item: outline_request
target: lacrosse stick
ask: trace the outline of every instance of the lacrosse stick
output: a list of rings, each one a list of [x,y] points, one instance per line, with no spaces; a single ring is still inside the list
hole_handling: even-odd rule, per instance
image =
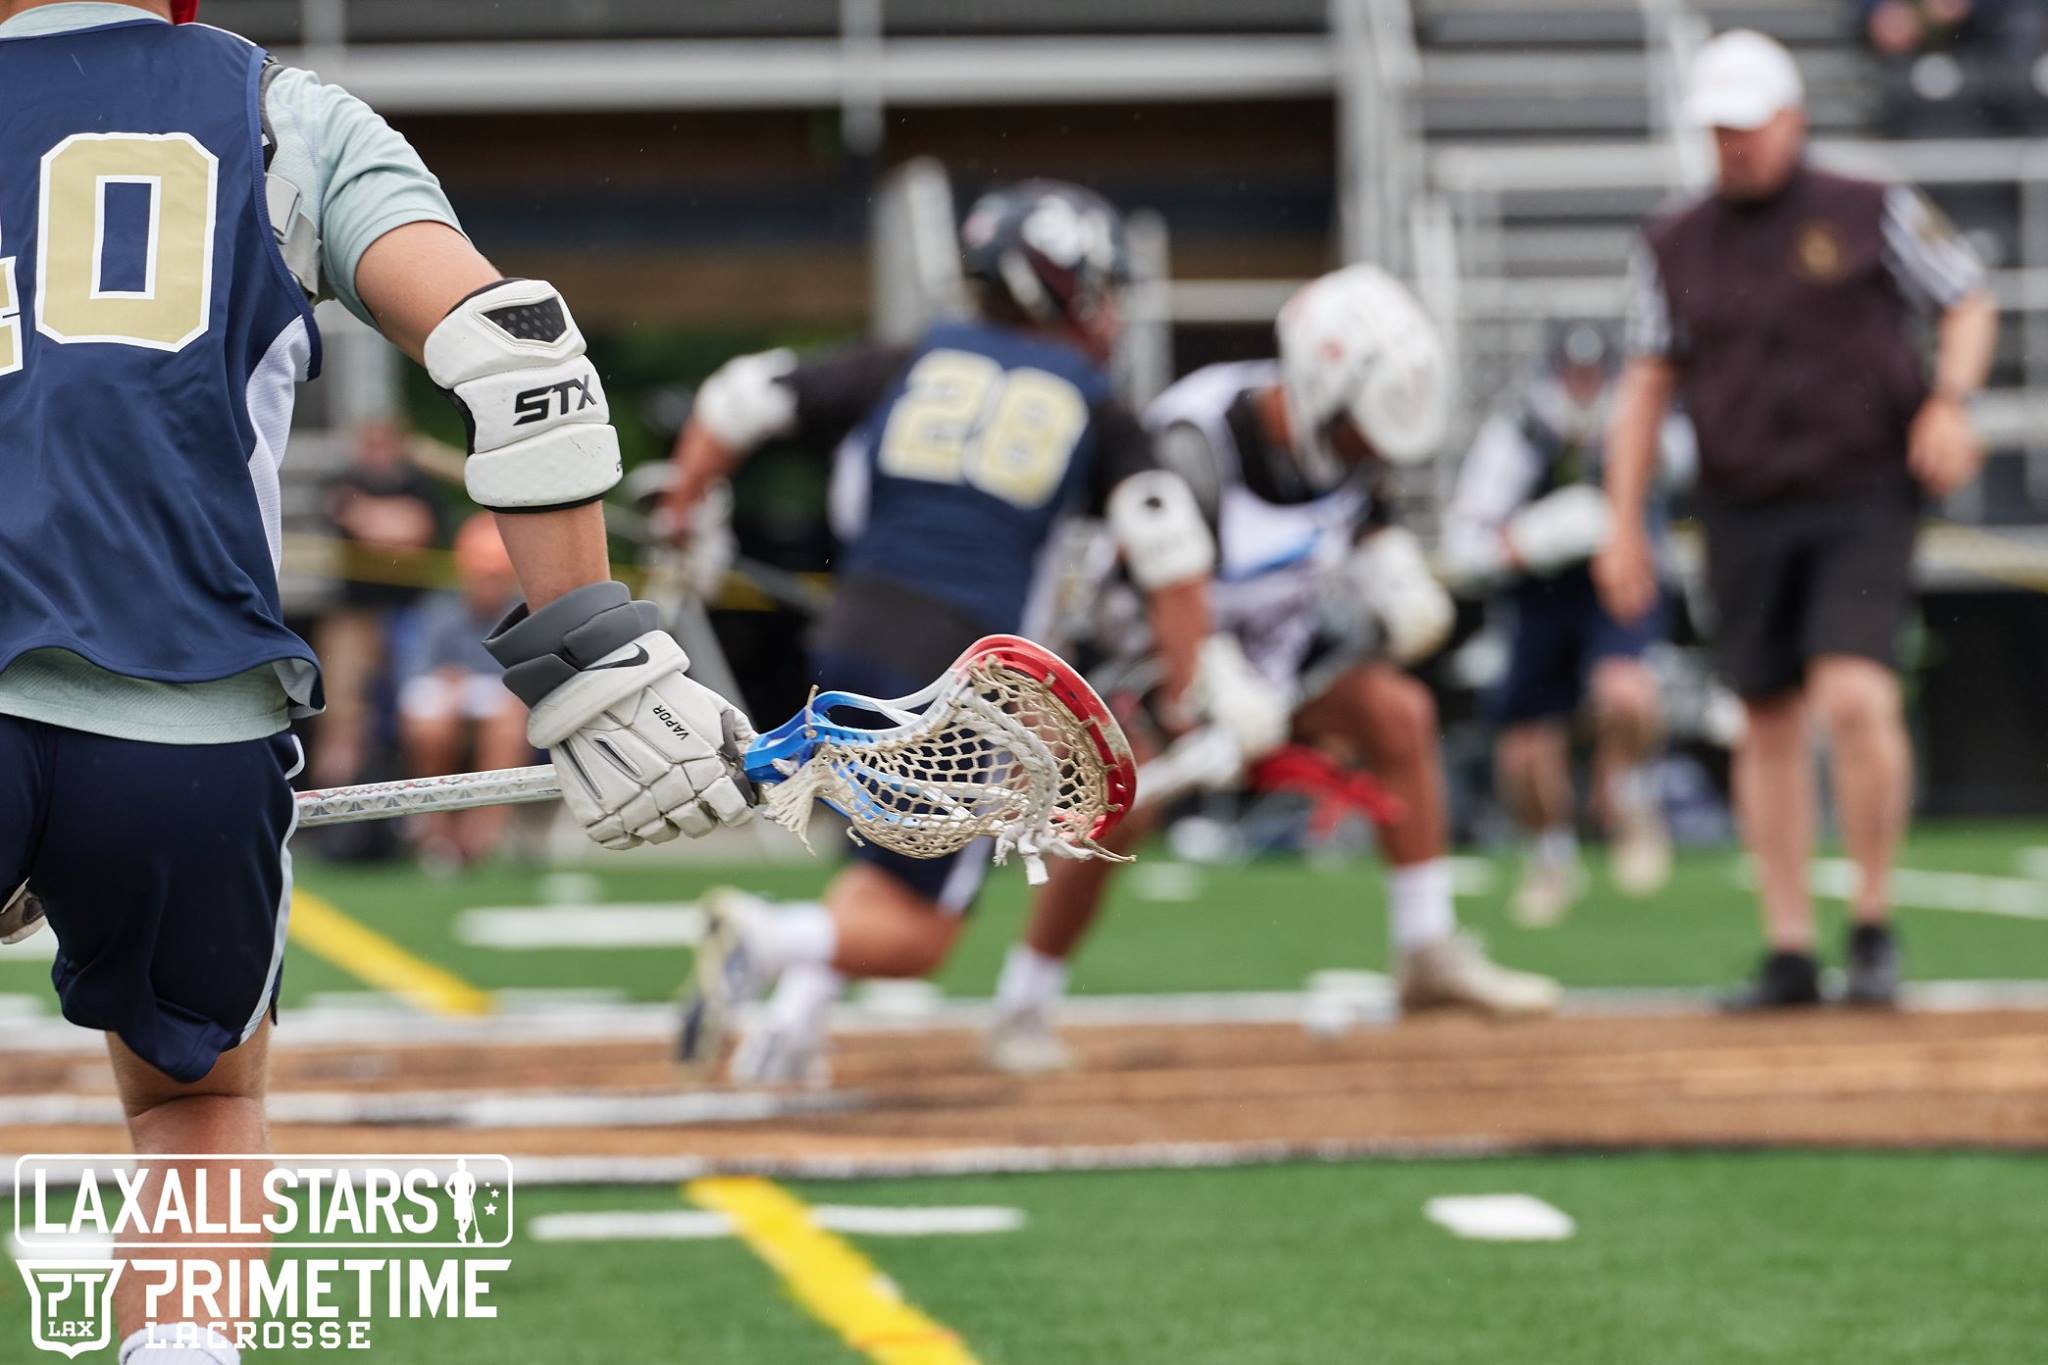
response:
[[[1137,780],[1128,742],[1106,707],[1075,670],[1049,651],[1019,637],[996,635],[977,641],[933,684],[911,696],[885,700],[842,691],[820,692],[797,715],[754,740],[744,759],[746,774],[763,792],[761,808],[767,818],[806,840],[813,800],[822,800],[847,818],[849,837],[921,859],[944,857],[983,837],[993,839],[995,862],[1019,853],[1034,885],[1044,879],[1043,856],[1118,858],[1099,844],[1131,808]],[[553,767],[535,767],[306,792],[297,799],[301,827],[479,806],[544,801],[560,796],[560,780]],[[839,710],[881,717],[881,726],[832,718]]]

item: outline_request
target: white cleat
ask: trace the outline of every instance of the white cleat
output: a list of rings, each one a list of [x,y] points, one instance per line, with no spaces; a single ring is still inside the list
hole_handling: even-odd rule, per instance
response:
[[[1492,961],[1473,937],[1462,933],[1401,955],[1398,968],[1399,1001],[1404,1014],[1440,1008],[1467,1008],[1500,1018],[1522,1018],[1548,1015],[1556,1011],[1562,994],[1559,984],[1551,978],[1507,968]]]
[[[1576,858],[1565,860],[1546,858],[1539,855],[1525,859],[1520,879],[1510,904],[1511,917],[1518,926],[1531,929],[1552,927],[1562,920],[1567,912],[1578,903],[1585,891],[1585,876]]]
[[[1623,895],[1637,899],[1649,898],[1661,892],[1669,881],[1672,865],[1672,851],[1668,832],[1662,820],[1654,814],[1625,816],[1609,849],[1610,873],[1617,888]]]
[[[742,931],[742,918],[760,903],[754,897],[730,888],[713,888],[699,902],[708,922],[698,943],[691,975],[682,990],[677,1049],[678,1062],[688,1071],[701,1072],[715,1064],[738,1011],[758,999],[767,984],[756,969]]]
[[[831,1073],[825,1038],[820,1034],[776,1027],[764,1019],[742,1034],[728,1067],[727,1078],[730,1084],[753,1087],[824,1089],[830,1085]]]
[[[984,1038],[984,1054],[989,1065],[998,1072],[1019,1076],[1041,1076],[1074,1071],[1078,1065],[1076,1059],[1054,1028],[1047,1011],[1031,1010],[1000,1016]]]

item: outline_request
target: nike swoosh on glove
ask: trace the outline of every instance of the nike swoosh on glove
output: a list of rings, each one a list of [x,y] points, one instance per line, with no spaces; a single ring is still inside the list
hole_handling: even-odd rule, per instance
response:
[[[530,616],[519,608],[485,644],[506,668],[505,682],[531,709],[527,733],[532,743],[548,750],[561,779],[565,805],[597,843],[616,850],[706,833],[719,824],[741,824],[751,816],[754,793],[742,770],[745,747],[756,737],[745,717],[724,698],[686,676],[688,657],[657,623],[658,611],[651,603],[633,602],[623,584],[605,583],[578,589]]]

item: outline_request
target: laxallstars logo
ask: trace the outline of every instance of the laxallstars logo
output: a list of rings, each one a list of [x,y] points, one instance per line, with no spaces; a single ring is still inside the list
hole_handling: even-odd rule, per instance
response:
[[[123,1261],[74,1260],[21,1260],[19,1264],[30,1293],[32,1308],[32,1343],[37,1349],[75,1359],[86,1352],[101,1350],[112,1344],[114,1333],[112,1302],[114,1288],[124,1268]]]

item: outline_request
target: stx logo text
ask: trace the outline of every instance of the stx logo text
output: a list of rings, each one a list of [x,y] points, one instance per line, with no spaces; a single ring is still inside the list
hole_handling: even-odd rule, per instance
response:
[[[514,406],[516,416],[514,425],[524,425],[544,420],[550,415],[553,397],[559,397],[561,416],[597,405],[598,401],[591,391],[592,377],[588,375],[517,393]]]

